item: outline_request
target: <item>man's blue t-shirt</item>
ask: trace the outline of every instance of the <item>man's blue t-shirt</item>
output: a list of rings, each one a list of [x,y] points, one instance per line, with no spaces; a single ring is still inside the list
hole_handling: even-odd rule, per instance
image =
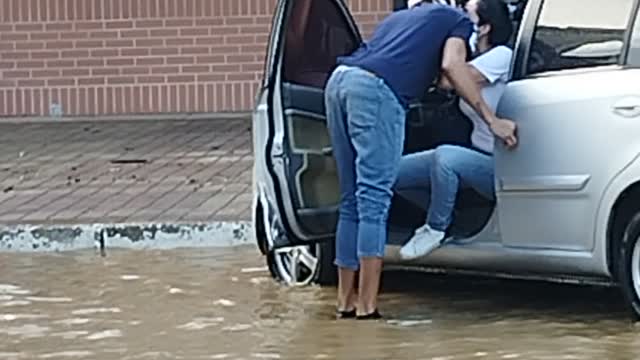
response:
[[[338,59],[339,64],[359,67],[369,71],[384,79],[405,107],[413,100],[421,97],[437,76],[440,70],[442,54],[446,40],[451,37],[460,37],[467,43],[473,29],[473,24],[463,12],[450,6],[434,4],[423,4],[412,9],[402,10],[393,13],[386,18],[378,25],[369,41],[364,43],[352,54]]]

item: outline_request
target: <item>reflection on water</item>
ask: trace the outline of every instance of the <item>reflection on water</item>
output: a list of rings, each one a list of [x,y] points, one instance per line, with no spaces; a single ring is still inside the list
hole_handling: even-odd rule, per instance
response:
[[[587,288],[523,282],[488,280],[403,273],[385,273],[381,309],[387,321],[365,322],[333,319],[335,289],[318,287],[286,288],[273,282],[255,249],[251,247],[223,250],[137,251],[116,251],[103,258],[90,253],[38,254],[0,254],[0,360],[29,359],[413,359],[640,359],[640,328],[630,322],[617,290],[610,288]]]

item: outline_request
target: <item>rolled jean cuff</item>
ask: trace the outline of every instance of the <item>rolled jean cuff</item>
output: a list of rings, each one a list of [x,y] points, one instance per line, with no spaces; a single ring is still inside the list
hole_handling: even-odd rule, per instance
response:
[[[343,268],[355,271],[359,271],[359,263],[354,263],[351,261],[347,261],[336,258],[333,264],[340,268]]]
[[[387,233],[387,229],[385,223],[377,223],[361,221],[360,224],[358,236],[358,258],[369,257],[376,257],[381,258],[384,256]]]

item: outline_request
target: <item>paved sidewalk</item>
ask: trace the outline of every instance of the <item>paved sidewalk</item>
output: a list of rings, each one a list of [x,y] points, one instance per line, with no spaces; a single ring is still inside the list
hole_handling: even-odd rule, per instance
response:
[[[0,226],[31,225],[55,226],[85,224],[112,224],[133,223],[184,224],[250,220],[252,155],[251,144],[251,125],[249,119],[218,119],[214,120],[183,120],[83,122],[0,123]]]

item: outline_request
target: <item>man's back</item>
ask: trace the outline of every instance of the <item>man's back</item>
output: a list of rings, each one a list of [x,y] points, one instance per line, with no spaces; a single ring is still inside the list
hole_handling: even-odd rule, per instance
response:
[[[352,66],[357,66],[374,73],[384,79],[405,106],[414,99],[420,97],[437,76],[440,67],[444,43],[450,37],[461,37],[466,43],[472,31],[472,23],[462,12],[449,6],[425,4],[411,9],[398,11],[391,14],[380,23],[369,40],[361,45],[353,54],[340,58],[339,63]]]

